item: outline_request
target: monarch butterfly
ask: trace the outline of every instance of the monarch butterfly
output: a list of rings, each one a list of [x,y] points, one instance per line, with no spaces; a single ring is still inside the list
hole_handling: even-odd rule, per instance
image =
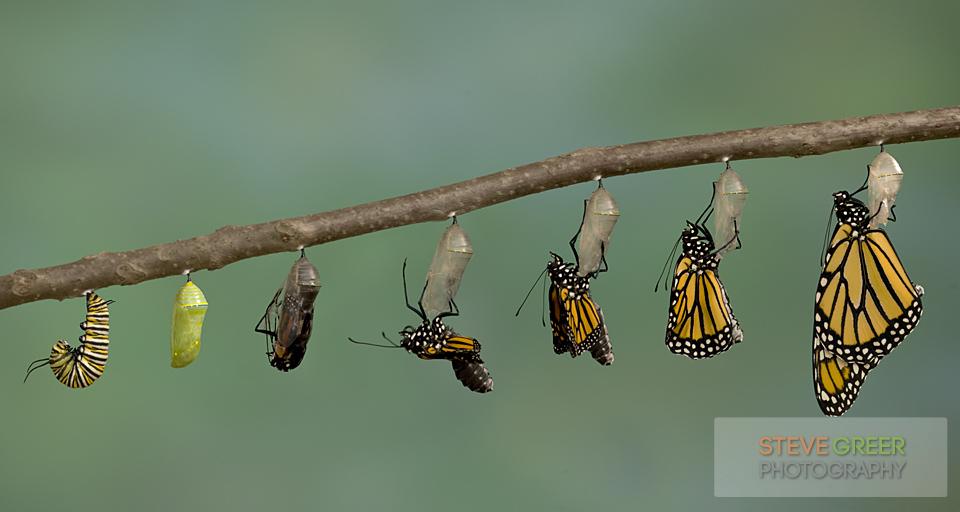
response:
[[[109,305],[114,301],[106,301],[91,291],[86,293],[86,319],[80,326],[84,332],[79,338],[80,344],[73,348],[64,340],[58,340],[53,347],[49,357],[32,362],[29,366],[24,382],[33,371],[43,366],[49,365],[55,377],[63,384],[71,388],[84,388],[91,385],[102,376],[108,356],[109,346]]]
[[[737,248],[741,247],[736,221],[733,222],[733,237],[717,250],[711,233],[704,224],[713,212],[713,198],[696,222],[688,222],[677,243],[682,245],[681,255],[676,262],[672,283],[666,332],[666,345],[673,352],[693,359],[708,358],[724,352],[743,339],[743,333],[730,305],[729,299],[718,273],[720,253],[737,241]],[[672,253],[666,264],[673,258]]]
[[[424,319],[417,328],[408,327],[401,331],[402,339],[399,346],[423,360],[445,359],[451,361],[455,376],[464,386],[474,392],[485,393],[493,390],[493,381],[480,356],[481,345],[476,339],[460,335],[444,324],[443,316],[454,316],[458,313],[440,314],[431,321]]]
[[[922,312],[922,287],[912,284],[889,238],[883,230],[868,228],[872,216],[865,204],[845,191],[834,193],[834,207],[838,221],[827,250],[817,288],[814,315],[815,334],[825,349],[849,362],[867,362],[874,366],[897,346],[915,327]]]
[[[584,212],[580,227],[568,243],[576,262],[566,262],[553,251],[546,267],[528,292],[516,313],[518,315],[532,292],[546,273],[551,284],[547,295],[549,303],[551,330],[554,351],[557,355],[568,353],[573,359],[587,350],[600,365],[609,366],[615,359],[602,310],[589,293],[589,280],[608,270],[604,249],[620,213],[612,197],[600,184],[589,200],[584,201]],[[576,244],[578,237],[581,241],[581,247],[589,252],[596,251],[596,264],[594,270],[584,273]],[[582,237],[585,231],[589,242]]]
[[[302,249],[300,258],[294,263],[283,286],[275,294],[261,319],[255,328],[255,332],[266,334],[268,349],[267,355],[269,363],[280,371],[286,372],[299,366],[303,360],[312,329],[312,323],[314,312],[314,302],[319,292],[320,286],[317,269],[309,262]]]
[[[450,302],[457,293],[465,269],[473,254],[473,249],[468,236],[454,217],[453,222],[443,233],[437,245],[427,276],[427,287],[424,292],[423,299],[424,311],[428,318],[433,318],[442,312],[447,310]]]
[[[584,351],[590,351],[595,360],[606,367],[614,362],[614,356],[607,329],[601,308],[589,294],[589,279],[596,276],[597,272],[607,271],[607,266],[585,277],[579,275],[577,263],[565,263],[559,255],[551,253],[553,259],[548,262],[546,271],[551,282],[548,294],[553,345],[555,354],[569,353],[574,359]]]
[[[190,278],[188,274],[188,280],[178,291],[174,301],[170,344],[171,350],[171,366],[175,368],[182,368],[192,363],[199,354],[201,343],[201,335],[204,318],[208,308],[208,304],[203,293]]]
[[[347,338],[354,343],[393,348],[402,348],[424,360],[450,360],[455,376],[466,388],[478,393],[487,393],[493,390],[493,381],[480,356],[481,345],[476,339],[460,335],[444,323],[443,318],[459,315],[459,310],[452,299],[448,305],[448,310],[440,313],[431,320],[427,317],[423,303],[424,293],[422,292],[416,308],[410,304],[407,289],[405,270],[406,259],[403,266],[403,283],[406,306],[420,318],[421,322],[417,327],[407,326],[398,333],[402,336],[399,346],[384,335],[390,346],[361,342]],[[425,283],[424,291],[429,283]]]
[[[849,408],[867,371],[874,367],[912,332],[922,315],[923,288],[911,282],[889,238],[883,230],[868,227],[874,216],[865,204],[846,191],[833,193],[837,223],[827,249],[816,291],[814,315],[814,380],[816,396],[822,411],[829,415],[840,415]],[[838,394],[831,394],[821,361],[840,360],[852,369],[859,368],[859,380],[833,382]],[[849,400],[834,398],[841,395]]]

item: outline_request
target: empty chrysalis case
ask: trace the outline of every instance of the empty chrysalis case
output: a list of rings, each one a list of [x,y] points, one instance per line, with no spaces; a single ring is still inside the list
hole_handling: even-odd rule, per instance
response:
[[[728,166],[720,175],[714,186],[714,195],[713,199],[714,211],[714,243],[718,250],[717,255],[721,257],[725,254],[737,248],[735,241],[739,232],[740,221],[749,191],[739,175]]]
[[[468,236],[458,223],[453,223],[443,233],[437,245],[434,256],[428,271],[426,287],[423,294],[423,307],[428,319],[432,319],[440,314],[451,311],[451,302],[454,298],[459,288],[464,271],[473,254],[473,250]]]
[[[176,368],[182,368],[192,363],[198,356],[201,345],[201,334],[204,318],[208,308],[208,303],[202,291],[192,280],[188,280],[178,291],[174,301],[172,320],[171,341],[171,367]]]
[[[875,229],[887,223],[892,214],[892,210],[903,179],[903,172],[899,164],[894,157],[885,151],[881,151],[873,160],[869,166],[868,177],[868,206],[872,217],[869,223],[870,229]]]
[[[594,191],[586,203],[581,229],[578,240],[579,265],[578,275],[584,277],[595,272],[599,269],[604,251],[609,249],[611,234],[620,215],[620,211],[616,202],[611,194],[601,186]]]

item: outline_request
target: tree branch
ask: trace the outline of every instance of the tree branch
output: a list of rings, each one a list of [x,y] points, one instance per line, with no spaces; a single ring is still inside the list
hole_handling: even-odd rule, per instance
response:
[[[83,291],[119,284],[128,285],[182,273],[186,270],[214,270],[243,259],[281,252],[410,224],[447,219],[450,213],[460,214],[543,191],[605,177],[714,162],[788,156],[798,157],[878,145],[960,137],[960,106],[928,110],[705,134],[598,148],[588,148],[446,186],[338,210],[246,226],[227,226],[207,235],[124,252],[94,254],[71,263],[34,270],[22,270],[0,277],[0,309],[44,299],[62,299],[81,295]]]

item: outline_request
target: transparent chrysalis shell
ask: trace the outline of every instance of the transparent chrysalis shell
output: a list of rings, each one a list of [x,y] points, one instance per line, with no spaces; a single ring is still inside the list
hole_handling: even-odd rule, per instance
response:
[[[201,333],[204,318],[208,308],[208,304],[203,293],[192,281],[188,280],[179,290],[174,301],[172,320],[171,341],[171,366],[175,368],[182,368],[192,363],[198,356],[201,344]]]
[[[423,294],[423,308],[428,319],[432,319],[441,313],[451,311],[450,303],[454,298],[458,290],[465,269],[473,254],[473,250],[469,238],[464,230],[455,222],[444,231],[437,245],[434,256],[428,271],[426,287]]]
[[[295,368],[299,365],[305,355],[307,344],[311,335],[314,311],[314,303],[321,287],[317,269],[305,256],[301,256],[292,266],[282,289],[282,301],[279,307],[279,317],[276,328],[271,365],[283,371]]]
[[[727,167],[720,175],[715,183],[713,203],[714,207],[714,231],[713,236],[715,245],[719,250],[717,256],[721,256],[733,250],[738,246],[734,241],[740,226],[740,221],[749,191],[740,177],[732,168]]]
[[[601,186],[592,193],[586,204],[580,233],[578,241],[578,249],[579,263],[578,274],[582,277],[597,271],[601,263],[601,259],[605,250],[609,250],[611,235],[615,225],[619,218],[620,212],[616,202],[611,194]]]
[[[873,160],[869,166],[868,183],[869,208],[872,216],[868,227],[875,229],[887,223],[896,200],[896,196],[901,186],[903,176],[903,172],[899,164],[894,157],[885,151],[881,151]]]

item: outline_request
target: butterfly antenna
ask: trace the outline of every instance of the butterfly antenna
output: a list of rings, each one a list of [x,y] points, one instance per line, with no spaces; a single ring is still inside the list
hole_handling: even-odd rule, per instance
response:
[[[716,192],[716,187],[717,183],[715,180],[712,184],[712,190],[709,203],[703,212],[698,217],[695,223],[697,225],[701,225],[702,223],[707,221],[712,214],[713,210],[712,206],[715,198]]]
[[[825,265],[827,241],[829,237],[830,229],[829,229],[832,222],[832,218],[835,208],[832,207],[828,215],[828,220],[826,225],[821,251],[821,266]]]
[[[866,165],[867,171],[865,179],[863,183],[860,187],[849,195],[853,196],[867,189],[869,180],[870,165]]]
[[[533,284],[515,313],[515,316],[519,316],[520,312],[531,294],[533,290],[543,277],[546,272],[547,272],[547,268],[544,269]]]
[[[39,359],[32,362],[28,365],[28,370],[26,375],[23,381],[25,383],[30,374],[35,370],[42,367],[50,364],[49,358],[42,358],[44,359]]]
[[[654,291],[655,293],[658,291],[660,282],[664,277],[666,271],[670,263],[674,258],[678,247],[682,239],[682,234],[678,238],[673,247],[667,259],[657,280]],[[664,282],[664,288],[666,288],[666,282]]]
[[[574,256],[574,259],[579,267],[579,256],[576,247],[576,242],[582,231],[583,226],[585,222],[586,217],[588,200],[583,200],[583,212],[581,222],[576,233],[572,237],[569,242],[569,246]]]
[[[543,326],[546,327],[545,316],[545,309],[546,287],[546,280],[543,280],[542,290],[541,297],[541,321]]]

